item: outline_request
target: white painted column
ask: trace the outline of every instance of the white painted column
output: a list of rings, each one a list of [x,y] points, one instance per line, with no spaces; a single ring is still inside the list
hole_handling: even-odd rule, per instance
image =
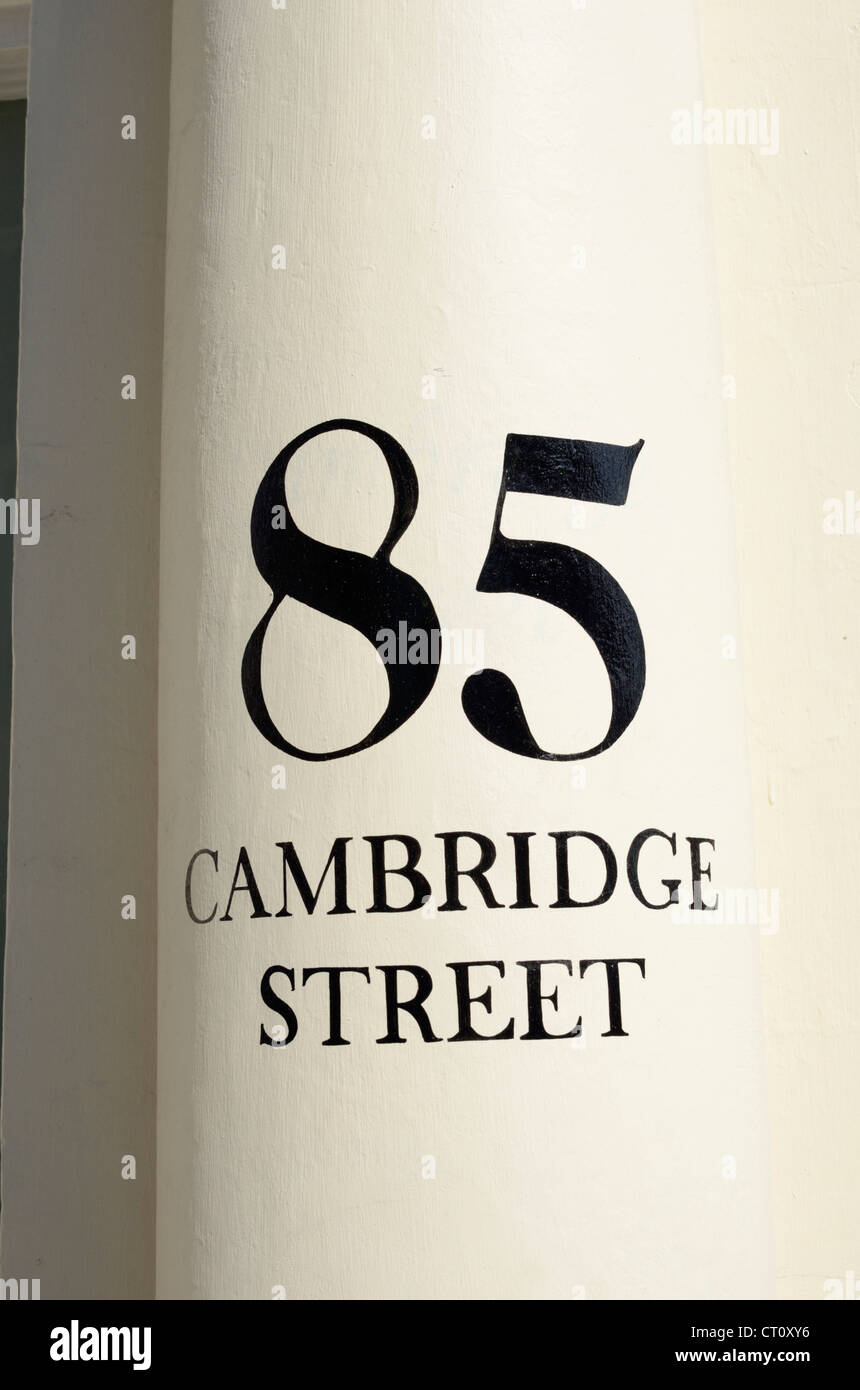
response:
[[[287,6],[184,0],[174,13],[161,552],[159,1067],[159,1294],[169,1297],[642,1298],[761,1296],[771,1290],[757,928],[731,923],[724,908],[753,886],[735,608],[733,536],[720,405],[720,362],[703,157],[671,143],[671,115],[698,81],[693,6],[461,0],[413,5],[294,0]],[[363,628],[427,625],[428,605],[473,662],[443,661],[433,683],[415,663],[385,670]],[[385,864],[398,867],[413,848],[431,895],[418,910],[384,913],[368,837],[393,836]],[[313,912],[303,903],[290,844],[314,891],[334,846],[345,840],[346,899],[336,897],[330,869]],[[273,459],[303,432],[332,421],[364,421],[403,447],[415,474],[387,438],[334,427],[301,443],[257,494]],[[417,708],[385,737],[344,756],[314,757],[364,744],[387,708],[389,685]],[[513,751],[499,711],[515,689],[539,757]],[[431,980],[423,1014],[387,1017],[386,986],[406,999]],[[395,602],[383,538],[398,507],[402,516],[390,563],[414,582]],[[484,852],[487,880],[446,882],[444,847],[470,869]],[[633,455],[507,440],[509,436],[644,447]],[[339,1028],[321,966],[367,971],[343,976]],[[406,907],[422,884],[388,874],[388,903]],[[309,546],[306,537],[358,556],[384,555],[367,566]],[[620,961],[620,1019],[604,961]],[[262,569],[280,593],[262,642],[251,641],[274,599]],[[569,892],[560,882],[555,846],[568,844]],[[508,498],[496,516],[505,461]]]
[[[18,424],[18,495],[40,501],[39,544],[14,543],[13,643],[14,657],[2,1098],[2,1274],[9,1279],[39,1279],[41,1298],[148,1298],[154,1292],[155,1136],[157,542],[170,8],[164,0],[141,6],[132,0],[34,0],[28,96]],[[123,117],[135,116],[136,140],[123,139]],[[122,654],[127,636],[136,639],[135,660]],[[133,399],[122,380],[131,374],[137,383]]]

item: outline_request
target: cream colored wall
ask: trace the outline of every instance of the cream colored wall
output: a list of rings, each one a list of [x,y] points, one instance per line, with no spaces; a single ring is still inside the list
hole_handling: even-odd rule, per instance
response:
[[[780,931],[761,937],[770,1051],[770,1103],[780,1292],[820,1298],[824,1281],[860,1267],[860,1227],[852,1195],[859,1148],[853,1039],[856,1039],[858,960],[851,877],[859,734],[853,708],[859,538],[822,533],[822,502],[856,491],[860,348],[854,343],[859,259],[854,123],[860,5],[845,0],[708,0],[700,6],[705,86],[667,103],[704,96],[715,105],[781,108],[781,148],[772,158],[741,149],[711,151],[714,211],[722,289],[725,370],[737,378],[737,399],[728,405],[743,602],[742,623],[760,884],[780,890]],[[153,821],[142,801],[152,794],[152,772],[124,721],[115,721],[119,678],[80,638],[70,610],[81,583],[97,630],[125,632],[123,597],[152,582],[139,545],[154,538],[149,437],[130,445],[122,416],[97,417],[99,355],[69,353],[41,330],[49,312],[76,335],[86,322],[113,361],[116,334],[123,321],[140,333],[154,383],[159,379],[154,308],[161,294],[152,282],[122,273],[121,254],[135,256],[142,215],[130,203],[123,247],[111,243],[124,320],[107,299],[105,318],[93,323],[95,268],[105,269],[108,246],[67,213],[69,185],[44,184],[45,204],[33,204],[25,266],[21,495],[42,493],[43,539],[19,570],[15,604],[19,638],[28,628],[43,634],[38,672],[18,670],[5,1090],[3,1273],[41,1278],[43,1295],[144,1293],[152,1289],[153,1050],[151,912],[133,935],[111,906],[133,873],[151,885],[154,871]],[[166,33],[157,38],[140,5],[86,0],[90,23],[77,31],[64,22],[65,3],[37,0],[43,42],[36,79],[53,92],[31,130],[30,160],[89,178],[95,207],[122,187],[88,162],[71,117],[79,100],[97,123],[98,93],[125,107],[129,83],[116,73],[131,27],[140,26],[133,50],[151,80],[134,88],[164,140]],[[294,407],[253,428],[255,470],[267,448],[287,439]],[[259,255],[281,237],[287,214],[271,230],[249,183],[233,197],[256,209]],[[139,487],[143,534],[115,529],[129,486]],[[138,730],[152,730],[152,671],[141,684],[130,712]],[[569,427],[566,408],[547,418],[549,388],[534,384],[536,429]],[[346,395],[357,413],[390,405],[363,377]],[[610,412],[596,384],[576,418],[583,434]],[[519,127],[502,100],[497,154],[504,168]],[[659,360],[650,371],[628,423],[639,429],[637,409],[661,398]],[[121,1184],[117,1156],[125,1151],[145,1156],[137,1184]],[[173,1154],[187,1169],[162,1173],[169,1210],[180,1200],[169,1188],[191,1170],[192,1150]],[[648,11],[668,32],[689,7],[673,0]],[[407,436],[413,405],[379,416]],[[436,85],[422,88],[408,116],[434,109]],[[202,157],[189,126],[182,154],[199,173]],[[130,758],[137,796],[116,782],[116,768]],[[156,186],[160,167],[150,146],[135,147]],[[250,466],[237,512],[238,535],[256,474]],[[337,385],[350,381],[362,353],[342,361]],[[601,22],[596,0],[573,22]],[[330,402],[303,398],[304,413],[327,410]],[[236,991],[237,1019],[243,1024],[250,999]],[[426,358],[416,350],[412,369],[417,384]],[[133,619],[151,642],[152,618]],[[109,561],[122,578],[104,589]]]
[[[768,1039],[778,1287],[783,1297],[822,1298],[824,1282],[860,1269],[858,1022],[860,1018],[860,941],[856,902],[860,665],[860,535],[824,534],[822,503],[860,489],[860,251],[857,163],[860,114],[860,3],[854,0],[705,0],[699,5],[705,100],[714,107],[779,108],[781,149],[772,158],[741,148],[713,147],[711,165],[722,301],[725,371],[737,378],[737,399],[727,403],[740,559],[742,625],[759,884],[779,891],[780,931],[761,937]]]
[[[168,1],[34,0],[27,137],[18,430],[18,495],[41,500],[41,540],[15,550],[13,711],[2,1112],[2,1274],[11,1279],[40,1279],[42,1299],[148,1297],[153,1291],[155,1116],[155,704],[157,669],[157,535],[169,16]],[[129,371],[137,376],[137,400],[122,401],[119,378]],[[138,118],[136,142],[119,138],[125,113]],[[135,662],[119,659],[125,633],[138,639]],[[137,896],[136,920],[121,919],[123,894]],[[123,1155],[136,1158],[135,1180],[122,1179]]]

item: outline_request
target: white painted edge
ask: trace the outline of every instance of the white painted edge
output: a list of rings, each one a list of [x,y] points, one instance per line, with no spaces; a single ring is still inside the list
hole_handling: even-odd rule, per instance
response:
[[[6,3],[0,0],[0,101],[21,99],[27,96],[28,78],[30,14],[31,10],[29,0],[24,3]]]

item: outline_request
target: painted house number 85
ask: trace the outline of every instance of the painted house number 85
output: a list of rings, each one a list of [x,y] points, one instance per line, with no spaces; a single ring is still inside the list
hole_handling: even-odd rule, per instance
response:
[[[388,707],[363,740],[333,752],[313,752],[296,747],[283,736],[271,718],[262,690],[262,651],[270,621],[283,599],[289,596],[353,627],[372,643],[380,628],[395,628],[400,620],[429,633],[440,626],[429,595],[415,579],[392,564],[390,553],[413,519],[418,503],[418,482],[412,462],[398,441],[381,429],[361,421],[340,419],[319,424],[298,435],[280,452],[263,477],[251,511],[251,544],[257,568],[273,592],[272,602],[247,643],[242,662],[242,688],[247,711],[260,733],[277,749],[303,760],[324,761],[353,754],[379,743],[408,720],[432,692],[439,662],[385,665],[389,689]],[[530,732],[515,685],[504,673],[490,668],[469,675],[462,690],[463,710],[478,734],[504,749],[529,758],[571,761],[594,757],[617,741],[637,712],[645,684],[645,648],[635,611],[621,586],[596,559],[574,548],[544,541],[508,538],[499,530],[506,493],[521,492],[620,506],[626,501],[632,469],[644,441],[628,446],[549,437],[508,434],[506,441],[501,484],[488,551],[476,585],[480,593],[514,593],[551,603],[572,617],[595,643],[609,678],[612,706],[608,730],[600,743],[582,751],[556,753],[541,749]],[[285,504],[285,472],[297,451],[313,438],[334,431],[351,431],[371,439],[386,460],[394,491],[393,513],[385,538],[373,556],[334,547],[311,538],[297,526]],[[286,518],[280,530],[270,524],[275,506]]]

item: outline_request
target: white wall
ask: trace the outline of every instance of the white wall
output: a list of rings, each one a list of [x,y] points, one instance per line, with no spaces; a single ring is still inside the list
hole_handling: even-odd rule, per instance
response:
[[[860,253],[856,134],[860,120],[860,4],[855,0],[703,0],[700,10],[706,100],[714,107],[779,108],[781,149],[774,157],[740,148],[712,148],[711,165],[722,296],[725,371],[737,377],[737,400],[727,403],[740,557],[743,639],[759,885],[779,892],[779,932],[762,938],[769,1063],[778,1288],[785,1297],[821,1299],[825,1282],[860,1269],[858,1050],[860,967],[856,877],[860,790],[860,688],[860,534],[828,535],[822,529],[824,501],[860,491]]]
[[[3,1273],[42,1278],[42,1296],[147,1294],[153,1289],[154,1113],[153,770],[156,498],[162,183],[166,146],[167,6],[92,0],[38,0],[31,114],[21,401],[21,495],[41,495],[44,520],[41,546],[18,552],[15,617],[21,657],[17,671],[3,1141]],[[710,151],[727,371],[737,379],[737,399],[727,404],[741,572],[742,627],[760,886],[779,891],[779,932],[762,936],[779,1288],[785,1296],[821,1298],[824,1282],[860,1267],[860,1220],[853,1194],[860,1150],[855,1083],[859,963],[853,906],[853,832],[858,812],[856,687],[857,537],[824,535],[822,503],[860,485],[855,463],[860,395],[854,126],[857,116],[859,7],[855,0],[710,0],[699,5],[704,70],[667,109],[702,96],[718,107],[778,106],[782,118],[779,156],[720,147]],[[263,214],[274,158],[262,143],[257,181],[240,181],[240,211],[256,220],[262,242],[280,239]],[[147,384],[133,408],[120,403],[115,378],[130,354]],[[131,669],[118,660],[117,634],[134,630],[148,656]],[[118,117],[135,110],[148,134],[128,148],[118,141]],[[138,922],[121,923],[117,904],[131,881],[138,891]],[[186,128],[183,147],[192,170],[202,168],[201,128]],[[437,101],[438,84],[429,78],[414,99],[416,120]],[[118,1159],[130,1151],[139,1158],[137,1183],[121,1183]],[[284,438],[279,421],[253,434],[259,448]],[[689,7],[665,5],[659,19],[669,29]],[[505,104],[500,105],[497,156],[504,165]],[[362,352],[341,362],[340,383],[349,382]],[[235,391],[228,352],[221,381]],[[413,375],[420,381],[423,352],[412,352]],[[595,0],[575,21],[601,14]],[[277,352],[260,369],[280,370]]]
[[[40,1278],[42,1298],[150,1296],[154,1266],[155,744],[158,495],[169,3],[126,0],[34,0],[27,143],[19,409],[19,496],[41,499],[41,541],[15,552],[13,728],[3,1090],[3,1274],[11,1278]],[[137,376],[137,400],[122,401],[119,378],[128,371]],[[137,920],[121,920],[120,898],[129,892],[137,897]],[[137,141],[120,139],[121,117],[137,115]],[[120,660],[121,637],[137,638],[137,661]],[[123,1154],[137,1158],[136,1180],[120,1177]]]

